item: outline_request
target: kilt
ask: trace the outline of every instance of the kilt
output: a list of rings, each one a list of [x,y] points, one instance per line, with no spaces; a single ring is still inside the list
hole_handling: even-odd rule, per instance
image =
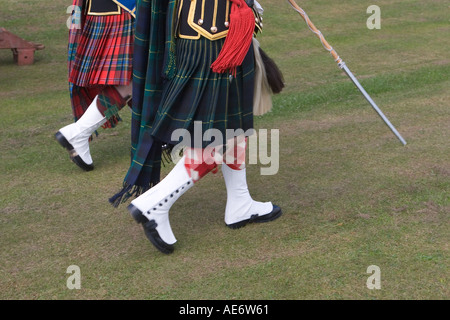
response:
[[[132,77],[132,62],[134,35],[134,20],[129,12],[123,9],[121,15],[97,16],[83,14],[88,1],[80,0],[73,0],[73,6],[79,8],[80,16],[74,11],[72,15],[72,23],[78,24],[82,28],[72,27],[69,32],[68,55],[69,83],[70,95],[74,121],[78,121],[98,94],[109,85],[129,85]],[[103,128],[114,127],[120,119],[118,114],[108,119]]]
[[[174,39],[174,22],[177,0],[163,0],[159,1],[138,1],[137,5],[133,68],[133,102],[131,142],[131,162],[124,180],[122,189],[108,200],[116,207],[133,196],[139,195],[160,181],[161,155],[162,142],[177,143],[170,138],[175,129],[187,129],[192,135],[195,121],[201,121],[203,131],[214,128],[220,130],[225,138],[227,129],[242,129],[246,131],[253,126],[254,58],[253,47],[250,48],[242,65],[238,67],[236,77],[230,81],[228,74],[213,73],[211,67],[224,43],[224,39],[212,41],[202,37],[198,40],[182,39]],[[204,142],[204,146],[208,146],[211,142]]]
[[[191,142],[194,142],[194,122],[197,121],[202,124],[202,134],[211,129],[218,129],[225,140],[227,129],[241,129],[245,131],[253,127],[254,60],[253,48],[251,47],[246,56],[242,65],[237,68],[236,78],[231,78],[225,73],[216,73],[211,70],[211,64],[216,60],[226,38],[212,41],[202,37],[198,40],[176,39],[176,74],[164,86],[161,101],[152,125],[152,135],[157,139],[167,143],[175,144],[180,141],[170,139],[173,131],[179,129],[186,129],[191,135]],[[205,148],[211,141],[202,141],[202,146],[195,146]]]
[[[76,86],[85,87],[96,85],[128,85],[131,81],[132,75],[133,33],[134,22],[133,18],[129,12],[122,10],[121,15],[109,15],[105,16],[85,15],[81,30],[71,31],[69,39],[69,82]]]

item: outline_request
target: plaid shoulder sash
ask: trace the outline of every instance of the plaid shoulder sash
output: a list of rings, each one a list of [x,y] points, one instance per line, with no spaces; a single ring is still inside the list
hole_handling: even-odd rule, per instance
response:
[[[176,0],[154,0],[150,1],[138,1],[136,19],[133,66],[133,93],[131,145],[131,163],[123,183],[123,188],[108,201],[116,207],[131,197],[139,195],[159,182],[160,178],[162,143],[154,139],[151,134],[152,130],[152,124],[161,100],[163,79],[166,70],[173,59],[167,57],[175,50],[171,47],[173,43],[171,27],[173,15],[175,10]]]

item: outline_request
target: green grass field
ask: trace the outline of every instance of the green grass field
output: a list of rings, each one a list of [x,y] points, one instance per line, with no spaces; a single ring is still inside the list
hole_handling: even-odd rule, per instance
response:
[[[67,80],[67,8],[71,1],[24,1],[2,0],[0,7],[0,26],[28,40],[45,44],[45,50],[36,52],[35,63],[30,66],[16,67],[9,50],[0,50],[1,159],[0,164],[0,299],[329,299],[449,299],[449,293],[450,80],[449,6],[447,1],[385,0],[375,1],[381,9],[381,30],[369,30],[366,25],[367,9],[374,1],[349,0],[341,1],[322,0],[298,2],[409,144],[402,146],[326,51],[298,14],[285,1],[264,0],[264,30],[259,39],[262,47],[278,64],[285,76],[286,89],[275,97],[272,113],[256,118],[256,129],[280,129],[280,169],[277,175],[261,176],[260,165],[248,166],[248,181],[251,194],[256,200],[272,202],[282,207],[284,214],[279,220],[266,224],[253,224],[238,230],[227,229],[223,221],[226,193],[221,173],[205,177],[171,208],[171,223],[178,240],[173,255],[162,255],[146,239],[141,228],[129,215],[125,204],[116,209],[108,203],[108,198],[120,189],[129,164],[130,111],[121,110],[123,122],[113,130],[100,130],[100,135],[90,144],[96,170],[85,173],[69,161],[67,153],[54,141],[55,131],[72,121]],[[70,275],[66,271],[73,264],[81,269],[81,290],[69,290],[65,284]],[[381,269],[381,289],[370,290],[366,285],[371,264]]]

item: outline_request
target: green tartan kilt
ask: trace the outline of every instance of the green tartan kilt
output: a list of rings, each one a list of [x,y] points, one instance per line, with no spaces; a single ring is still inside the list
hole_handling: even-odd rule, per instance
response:
[[[245,132],[253,127],[254,62],[253,46],[251,46],[241,66],[237,68],[236,78],[231,78],[229,73],[214,73],[210,67],[219,54],[225,39],[221,39],[214,41],[202,37],[198,40],[176,39],[176,74],[163,86],[162,99],[152,125],[152,136],[166,143],[177,144],[180,139],[172,139],[172,133],[177,129],[187,129],[191,135],[191,142],[198,138],[193,138],[194,128],[194,122],[200,121],[202,125],[202,135],[209,129],[218,129],[222,133],[225,144],[226,134],[226,129],[241,129]],[[209,145],[211,141],[202,141],[203,148]]]

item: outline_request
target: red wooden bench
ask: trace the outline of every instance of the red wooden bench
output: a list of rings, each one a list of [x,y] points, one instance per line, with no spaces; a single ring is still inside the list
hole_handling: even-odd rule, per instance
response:
[[[45,46],[41,44],[37,44],[32,42],[27,41],[17,36],[3,28],[0,28],[0,49],[11,49],[13,53],[13,57],[15,62],[20,66],[25,65],[29,65],[34,63],[34,52],[37,50],[41,50],[45,48]]]

